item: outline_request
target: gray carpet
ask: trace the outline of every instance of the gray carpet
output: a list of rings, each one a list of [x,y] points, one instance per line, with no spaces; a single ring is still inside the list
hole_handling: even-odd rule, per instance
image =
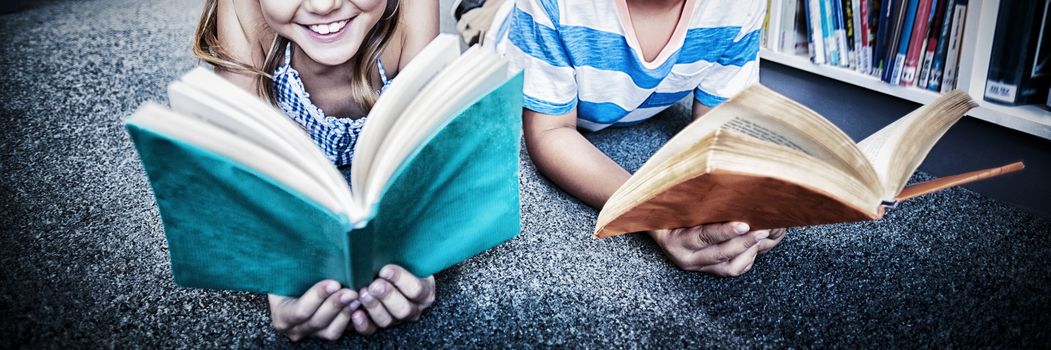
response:
[[[907,202],[881,221],[794,229],[777,249],[759,258],[753,271],[741,277],[723,279],[677,270],[642,235],[595,241],[589,235],[597,213],[560,191],[539,175],[523,153],[521,183],[523,230],[515,239],[437,275],[438,302],[419,322],[398,326],[370,337],[348,336],[336,343],[306,341],[301,346],[510,347],[580,346],[585,347],[1037,347],[1051,345],[1051,292],[1049,221],[966,190],[955,189]],[[263,295],[183,289],[172,284],[163,233],[148,184],[120,122],[145,100],[165,101],[164,85],[195,64],[187,49],[199,4],[191,1],[42,1],[17,14],[1,15],[0,106],[2,113],[0,210],[0,348],[191,347],[285,347],[291,343],[270,329]],[[629,129],[612,130],[588,136],[628,169],[636,169],[660,145],[686,123],[686,110],[677,108],[654,120]]]

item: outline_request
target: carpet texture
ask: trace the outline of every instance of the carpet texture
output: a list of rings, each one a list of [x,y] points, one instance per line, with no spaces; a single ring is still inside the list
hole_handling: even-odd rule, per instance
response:
[[[1041,347],[1051,343],[1051,285],[1049,221],[966,190],[953,189],[907,202],[880,221],[793,229],[779,248],[757,259],[754,270],[739,278],[719,278],[675,269],[648,238],[636,235],[603,240],[590,238],[596,213],[540,177],[524,152],[521,158],[522,233],[517,238],[437,275],[438,301],[418,322],[397,326],[366,338],[350,334],[334,344],[315,340],[298,343],[303,347],[658,347]],[[264,295],[184,289],[173,286],[160,219],[145,177],[121,123],[142,101],[165,101],[165,85],[196,64],[188,49],[201,4],[193,1],[38,1],[18,13],[1,15],[0,110],[2,114],[0,210],[0,348],[188,347],[193,348],[286,347],[292,343],[270,329]],[[631,171],[638,168],[662,143],[686,124],[688,111],[680,106],[636,127],[604,131],[587,137]]]

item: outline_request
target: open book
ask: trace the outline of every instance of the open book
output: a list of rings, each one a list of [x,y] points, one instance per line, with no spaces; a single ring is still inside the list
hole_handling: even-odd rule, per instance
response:
[[[690,227],[702,224],[735,221],[747,222],[753,230],[879,219],[886,208],[911,197],[1021,169],[1021,163],[942,178],[905,188],[906,183],[939,138],[969,110],[978,105],[963,92],[953,91],[914,111],[856,144],[843,132],[817,113],[761,85],[754,85],[691,123],[652,156],[607,202],[599,215],[594,235],[601,237],[651,230]]]
[[[182,286],[263,292],[298,296],[316,282],[328,278],[357,289],[370,283],[383,265],[395,262],[419,276],[428,276],[515,236],[519,231],[518,166],[522,97],[522,74],[509,72],[506,61],[491,51],[474,47],[461,54],[456,36],[443,35],[430,42],[398,76],[373,107],[357,143],[349,183],[298,125],[272,106],[205,69],[194,69],[169,86],[171,110],[149,101],[125,122],[152,185],[167,237],[175,281]]]

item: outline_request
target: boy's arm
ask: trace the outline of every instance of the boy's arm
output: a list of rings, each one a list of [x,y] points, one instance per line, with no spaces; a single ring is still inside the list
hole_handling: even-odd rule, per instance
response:
[[[523,109],[523,123],[526,146],[531,158],[539,171],[559,187],[595,208],[601,208],[612,195],[631,175],[582,136],[576,128],[576,107],[562,115],[547,115],[527,109]],[[756,254],[763,248],[758,243],[771,236],[769,230],[749,231],[748,225],[741,223],[721,223],[669,230],[647,232],[662,249],[671,261],[684,270],[705,272],[721,276],[737,276],[750,270]]]
[[[626,182],[631,175],[624,169],[599,150],[576,129],[576,107],[562,115],[549,115],[527,109],[523,109],[523,125],[526,146],[531,158],[539,171],[562,189],[591,206],[600,209],[617,189]]]

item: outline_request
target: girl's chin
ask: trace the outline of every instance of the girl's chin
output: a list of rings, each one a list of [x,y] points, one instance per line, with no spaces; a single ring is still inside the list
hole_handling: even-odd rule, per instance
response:
[[[357,45],[350,43],[342,43],[338,46],[328,45],[312,45],[300,46],[300,49],[313,61],[322,65],[329,66],[336,66],[344,64],[352,60],[357,52]],[[355,49],[347,49],[353,47]]]

